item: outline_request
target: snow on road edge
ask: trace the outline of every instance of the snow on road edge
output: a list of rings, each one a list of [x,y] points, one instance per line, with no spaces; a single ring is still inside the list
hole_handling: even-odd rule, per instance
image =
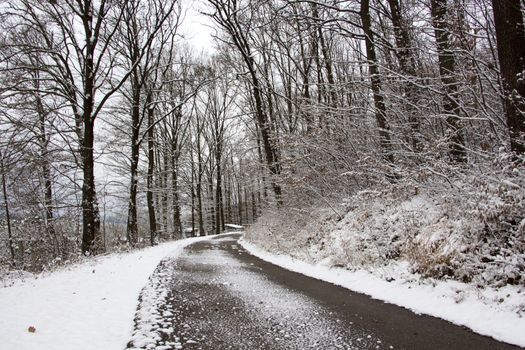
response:
[[[330,268],[326,266],[310,264],[284,255],[276,255],[261,249],[242,238],[238,241],[249,253],[261,259],[289,270],[320,280],[344,287],[353,291],[365,294],[377,299],[409,309],[418,314],[425,314],[444,319],[455,324],[465,326],[477,333],[489,336],[501,341],[520,346],[525,348],[525,317],[520,317],[515,310],[503,310],[485,303],[479,299],[478,291],[470,290],[467,284],[454,281],[437,281],[435,285],[421,284],[399,280],[388,282],[364,270],[350,271],[340,268]],[[514,288],[510,287],[504,292],[508,298],[513,298],[516,304],[525,303],[525,296],[515,292]],[[485,290],[486,294],[490,294],[491,290]]]
[[[79,350],[98,349],[123,349],[131,337],[139,294],[160,261],[167,256],[175,257],[190,244],[210,237],[199,237],[161,244],[157,246],[125,253],[115,254],[93,258],[79,265],[72,266],[64,270],[17,282],[13,286],[0,288],[0,349],[49,350],[75,349]],[[37,330],[33,333],[27,330],[31,325]]]

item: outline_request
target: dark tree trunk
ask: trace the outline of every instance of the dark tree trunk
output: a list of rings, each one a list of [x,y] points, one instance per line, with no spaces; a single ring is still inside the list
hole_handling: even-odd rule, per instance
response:
[[[236,222],[238,221],[231,221],[233,220],[232,215],[232,208],[231,189],[232,191],[231,184],[231,179],[230,177],[225,175],[225,192],[224,190],[225,204],[224,223],[229,223]]]
[[[174,155],[172,166],[172,188],[173,222],[173,230],[175,238],[182,238],[182,231],[181,212],[179,194],[178,164],[178,155]]]
[[[252,208],[252,218],[253,218],[252,222],[256,222],[255,221],[257,217],[257,210],[256,197],[254,192],[252,190],[251,194]]]
[[[40,95],[40,77],[38,72],[36,72],[34,78],[35,98],[36,108],[39,118],[39,137],[41,153],[41,164],[42,176],[44,184],[43,194],[44,196],[44,203],[46,222],[46,232],[49,238],[54,241],[54,250],[55,256],[59,256],[60,252],[59,242],[56,235],[54,222],[53,201],[53,194],[51,174],[48,150],[48,136],[46,128],[46,122],[47,114],[44,108],[44,105]]]
[[[372,90],[375,110],[375,118],[379,128],[380,144],[385,159],[390,163],[394,162],[391,146],[390,130],[387,123],[386,114],[386,108],[383,96],[381,92],[381,83],[375,49],[374,34],[371,26],[371,22],[369,0],[361,0],[361,4],[360,15],[363,29],[365,36],[365,43]]]
[[[261,164],[260,171],[260,178],[261,182],[260,191],[263,195],[265,201],[267,201],[268,197],[267,186],[266,176],[266,172],[264,166],[263,167],[264,161],[260,139],[260,135],[258,123],[257,122],[255,123],[256,129],[257,153],[258,154],[259,164]]]
[[[47,234],[55,241],[56,249],[59,249],[54,227],[53,196],[51,174],[48,150],[48,136],[46,128],[46,120],[47,116],[42,99],[40,95],[40,74],[38,71],[34,73],[33,81],[34,81],[36,110],[39,117],[39,137],[41,152],[41,161],[42,175],[44,183],[44,188],[43,192],[44,196],[44,201],[46,220],[46,226]],[[41,65],[39,57],[36,57],[37,65]]]
[[[94,124],[91,120],[91,112],[89,107],[89,111],[85,111],[83,142],[81,153],[82,151],[83,174],[82,198],[83,220],[83,227],[82,244],[81,249],[84,254],[93,254],[98,252],[97,242],[100,234],[100,221],[95,187],[93,147],[94,143]]]
[[[215,233],[218,234],[225,230],[224,221],[224,206],[223,201],[222,178],[222,141],[219,135],[216,139],[216,150],[215,155],[217,164],[216,169],[216,180],[215,209],[215,220],[216,224],[215,229]]]
[[[302,95],[305,104],[311,103],[310,88],[310,82],[309,77],[312,65],[313,55],[307,54],[307,50],[303,38],[303,33],[301,27],[301,22],[299,18],[296,5],[293,8],[294,14],[296,18],[295,22],[296,26],[296,30],[299,46],[302,66],[300,71],[302,80],[303,87],[303,91]],[[304,117],[304,121],[306,124],[306,133],[309,134],[313,127],[313,119],[309,111],[300,111]],[[291,79],[289,79],[290,83],[291,85]]]
[[[209,217],[211,222],[211,226],[210,233],[212,234],[216,232],[216,226],[217,228],[215,213],[214,193],[213,182],[213,178],[211,170],[210,171],[207,176],[208,184],[208,203]]]
[[[524,78],[525,70],[525,32],[524,21],[521,10],[520,0],[492,0],[497,41],[497,47],[499,62],[505,97],[505,109],[508,129],[510,134],[511,150],[517,154],[521,155],[525,153],[525,85]]]
[[[138,237],[137,212],[138,171],[138,167],[140,151],[139,135],[140,129],[140,103],[141,89],[138,76],[138,72],[135,72],[132,77],[132,94],[131,123],[131,143],[130,190],[127,225],[127,239],[129,244],[133,245],[137,243]]]
[[[254,221],[250,221],[250,215],[251,214],[248,205],[249,202],[248,197],[248,191],[246,187],[244,187],[244,201],[245,205],[244,206],[245,210],[245,214],[246,222],[249,223]]]
[[[191,170],[191,233],[193,237],[195,234],[195,223],[196,201],[196,192],[195,188],[196,184],[195,177],[195,165],[193,161],[193,151],[191,147],[190,148]]]
[[[165,237],[171,237],[171,234],[168,234],[169,230],[169,222],[168,218],[169,214],[168,215],[169,210],[168,205],[168,182],[169,184],[168,176],[169,160],[169,156],[168,147],[165,145],[163,148],[162,163],[163,161],[163,168],[161,177],[163,180],[162,184],[163,184],[161,196],[162,210],[162,227]],[[166,140],[166,137],[163,139]]]
[[[150,243],[152,246],[156,244],[157,231],[157,227],[155,209],[153,194],[154,175],[155,163],[154,126],[153,128],[154,120],[154,110],[151,106],[148,110],[148,161],[147,184],[147,201],[149,222],[150,238]],[[148,95],[148,104],[151,103],[151,92]]]
[[[416,64],[411,42],[408,24],[404,20],[401,13],[400,0],[388,0],[394,32],[396,47],[396,54],[398,58],[401,71],[407,81],[403,87],[408,103],[406,107],[409,115],[408,118],[411,131],[410,139],[412,144],[413,151],[420,151],[419,129],[420,125],[415,107],[417,103],[416,98],[416,92],[417,88],[413,81],[416,76]]]
[[[237,204],[238,208],[239,224],[242,225],[243,225],[244,221],[243,216],[243,207],[242,192],[242,188],[240,182],[238,182],[237,185]]]
[[[5,211],[7,228],[8,240],[8,246],[11,257],[11,262],[12,266],[15,266],[15,257],[13,237],[12,233],[11,220],[9,204],[7,193],[7,189],[6,172],[4,165],[4,160],[2,154],[0,150],[0,169],[2,176],[2,188],[4,200],[4,207]]]
[[[243,172],[242,163],[242,159],[239,159],[239,173],[238,177],[235,177],[236,182],[237,186],[237,201],[239,220],[239,224],[242,225],[244,221],[243,218],[243,204],[242,195],[243,179],[242,170]],[[234,166],[233,163],[233,156],[232,159],[232,167]]]
[[[275,197],[278,205],[282,205],[282,191],[280,185],[276,183],[276,179],[275,178],[280,172],[278,161],[275,156],[275,153],[270,141],[270,127],[268,118],[264,114],[260,88],[258,80],[254,77],[252,80],[254,97],[256,106],[256,116],[263,143],[263,147],[266,160],[269,169],[272,176],[270,180]],[[250,61],[254,59],[250,59]]]
[[[447,0],[430,0],[433,24],[435,28],[435,32],[438,54],[440,73],[441,79],[444,86],[446,96],[443,108],[447,116],[446,121],[449,137],[449,150],[450,158],[455,162],[467,162],[467,156],[460,124],[459,114],[460,110],[459,101],[458,83],[455,76],[455,60],[453,52],[450,46],[449,35],[447,24]]]
[[[82,203],[83,231],[81,249],[83,254],[93,254],[98,252],[97,241],[100,235],[100,220],[95,186],[94,165],[94,127],[95,119],[94,115],[95,87],[95,71],[94,58],[96,42],[92,42],[93,34],[93,10],[91,1],[85,1],[81,10],[86,40],[85,47],[85,55],[83,77],[83,90],[82,113],[76,116],[77,120],[82,120],[83,128],[83,135],[81,141],[81,154],[83,170]]]
[[[42,174],[44,181],[44,200],[46,216],[46,227],[49,235],[55,239],[56,239],[54,224],[53,197],[52,181],[51,176],[50,165],[48,159],[47,141],[47,137],[45,132],[45,128],[42,126],[43,137],[41,138],[45,139],[42,151]]]
[[[317,37],[319,41],[320,49],[323,56],[324,65],[326,70],[326,74],[328,85],[327,89],[330,95],[330,103],[331,107],[336,108],[338,104],[336,90],[335,81],[333,71],[332,63],[328,46],[326,43],[325,36],[322,26],[322,20],[319,15],[318,4],[314,2],[312,4],[312,14],[314,18],[317,22]]]
[[[198,225],[199,235],[206,235],[204,228],[204,220],[203,216],[204,216],[203,210],[202,195],[203,190],[202,187],[202,183],[203,165],[201,145],[200,140],[201,132],[201,128],[197,115],[197,133],[196,137],[197,157],[197,181],[196,185],[197,207]]]

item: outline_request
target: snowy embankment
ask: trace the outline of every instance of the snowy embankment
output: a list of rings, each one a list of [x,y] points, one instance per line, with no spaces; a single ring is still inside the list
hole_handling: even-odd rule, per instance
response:
[[[11,286],[0,289],[0,349],[44,349],[49,350],[58,349],[123,349],[131,338],[139,294],[160,261],[167,256],[177,256],[185,246],[206,237],[201,237],[166,243],[153,247],[130,252],[98,257],[60,271],[41,275],[16,282]]]
[[[386,280],[373,273],[360,269],[352,271],[342,268],[325,266],[321,263],[312,264],[284,255],[272,254],[243,239],[239,243],[252,254],[264,260],[292,271],[337,285],[411,310],[419,314],[425,314],[441,318],[456,324],[465,326],[480,334],[490,336],[498,340],[525,347],[525,317],[520,316],[515,310],[523,304],[525,296],[517,286],[507,286],[499,289],[487,288],[480,290],[468,284],[455,281],[435,281],[431,284],[421,284],[417,282],[419,276],[414,274],[412,280],[406,279],[408,267],[401,264],[390,266],[391,271],[395,276],[395,269],[405,278]]]

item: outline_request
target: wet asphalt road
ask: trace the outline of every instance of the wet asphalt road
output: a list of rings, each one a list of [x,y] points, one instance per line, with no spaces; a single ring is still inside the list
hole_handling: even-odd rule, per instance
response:
[[[412,349],[513,349],[517,348],[474,333],[466,329],[433,317],[417,315],[403,308],[372,299],[364,295],[283,269],[254,257],[245,251],[237,242],[239,234],[212,238],[189,246],[173,264],[165,264],[172,276],[168,302],[173,314],[169,322],[173,324],[174,335],[165,335],[163,345],[175,341],[185,349]]]

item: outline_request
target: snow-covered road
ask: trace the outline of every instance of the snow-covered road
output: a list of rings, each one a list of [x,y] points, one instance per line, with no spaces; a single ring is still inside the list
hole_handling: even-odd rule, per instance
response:
[[[388,349],[510,349],[515,347],[473,333],[463,328],[432,317],[417,315],[403,308],[381,302],[343,288],[283,269],[252,256],[237,243],[239,235],[221,236],[191,245],[176,259],[168,259],[156,270],[142,294],[140,306],[137,315],[136,329],[128,348],[165,349]]]

